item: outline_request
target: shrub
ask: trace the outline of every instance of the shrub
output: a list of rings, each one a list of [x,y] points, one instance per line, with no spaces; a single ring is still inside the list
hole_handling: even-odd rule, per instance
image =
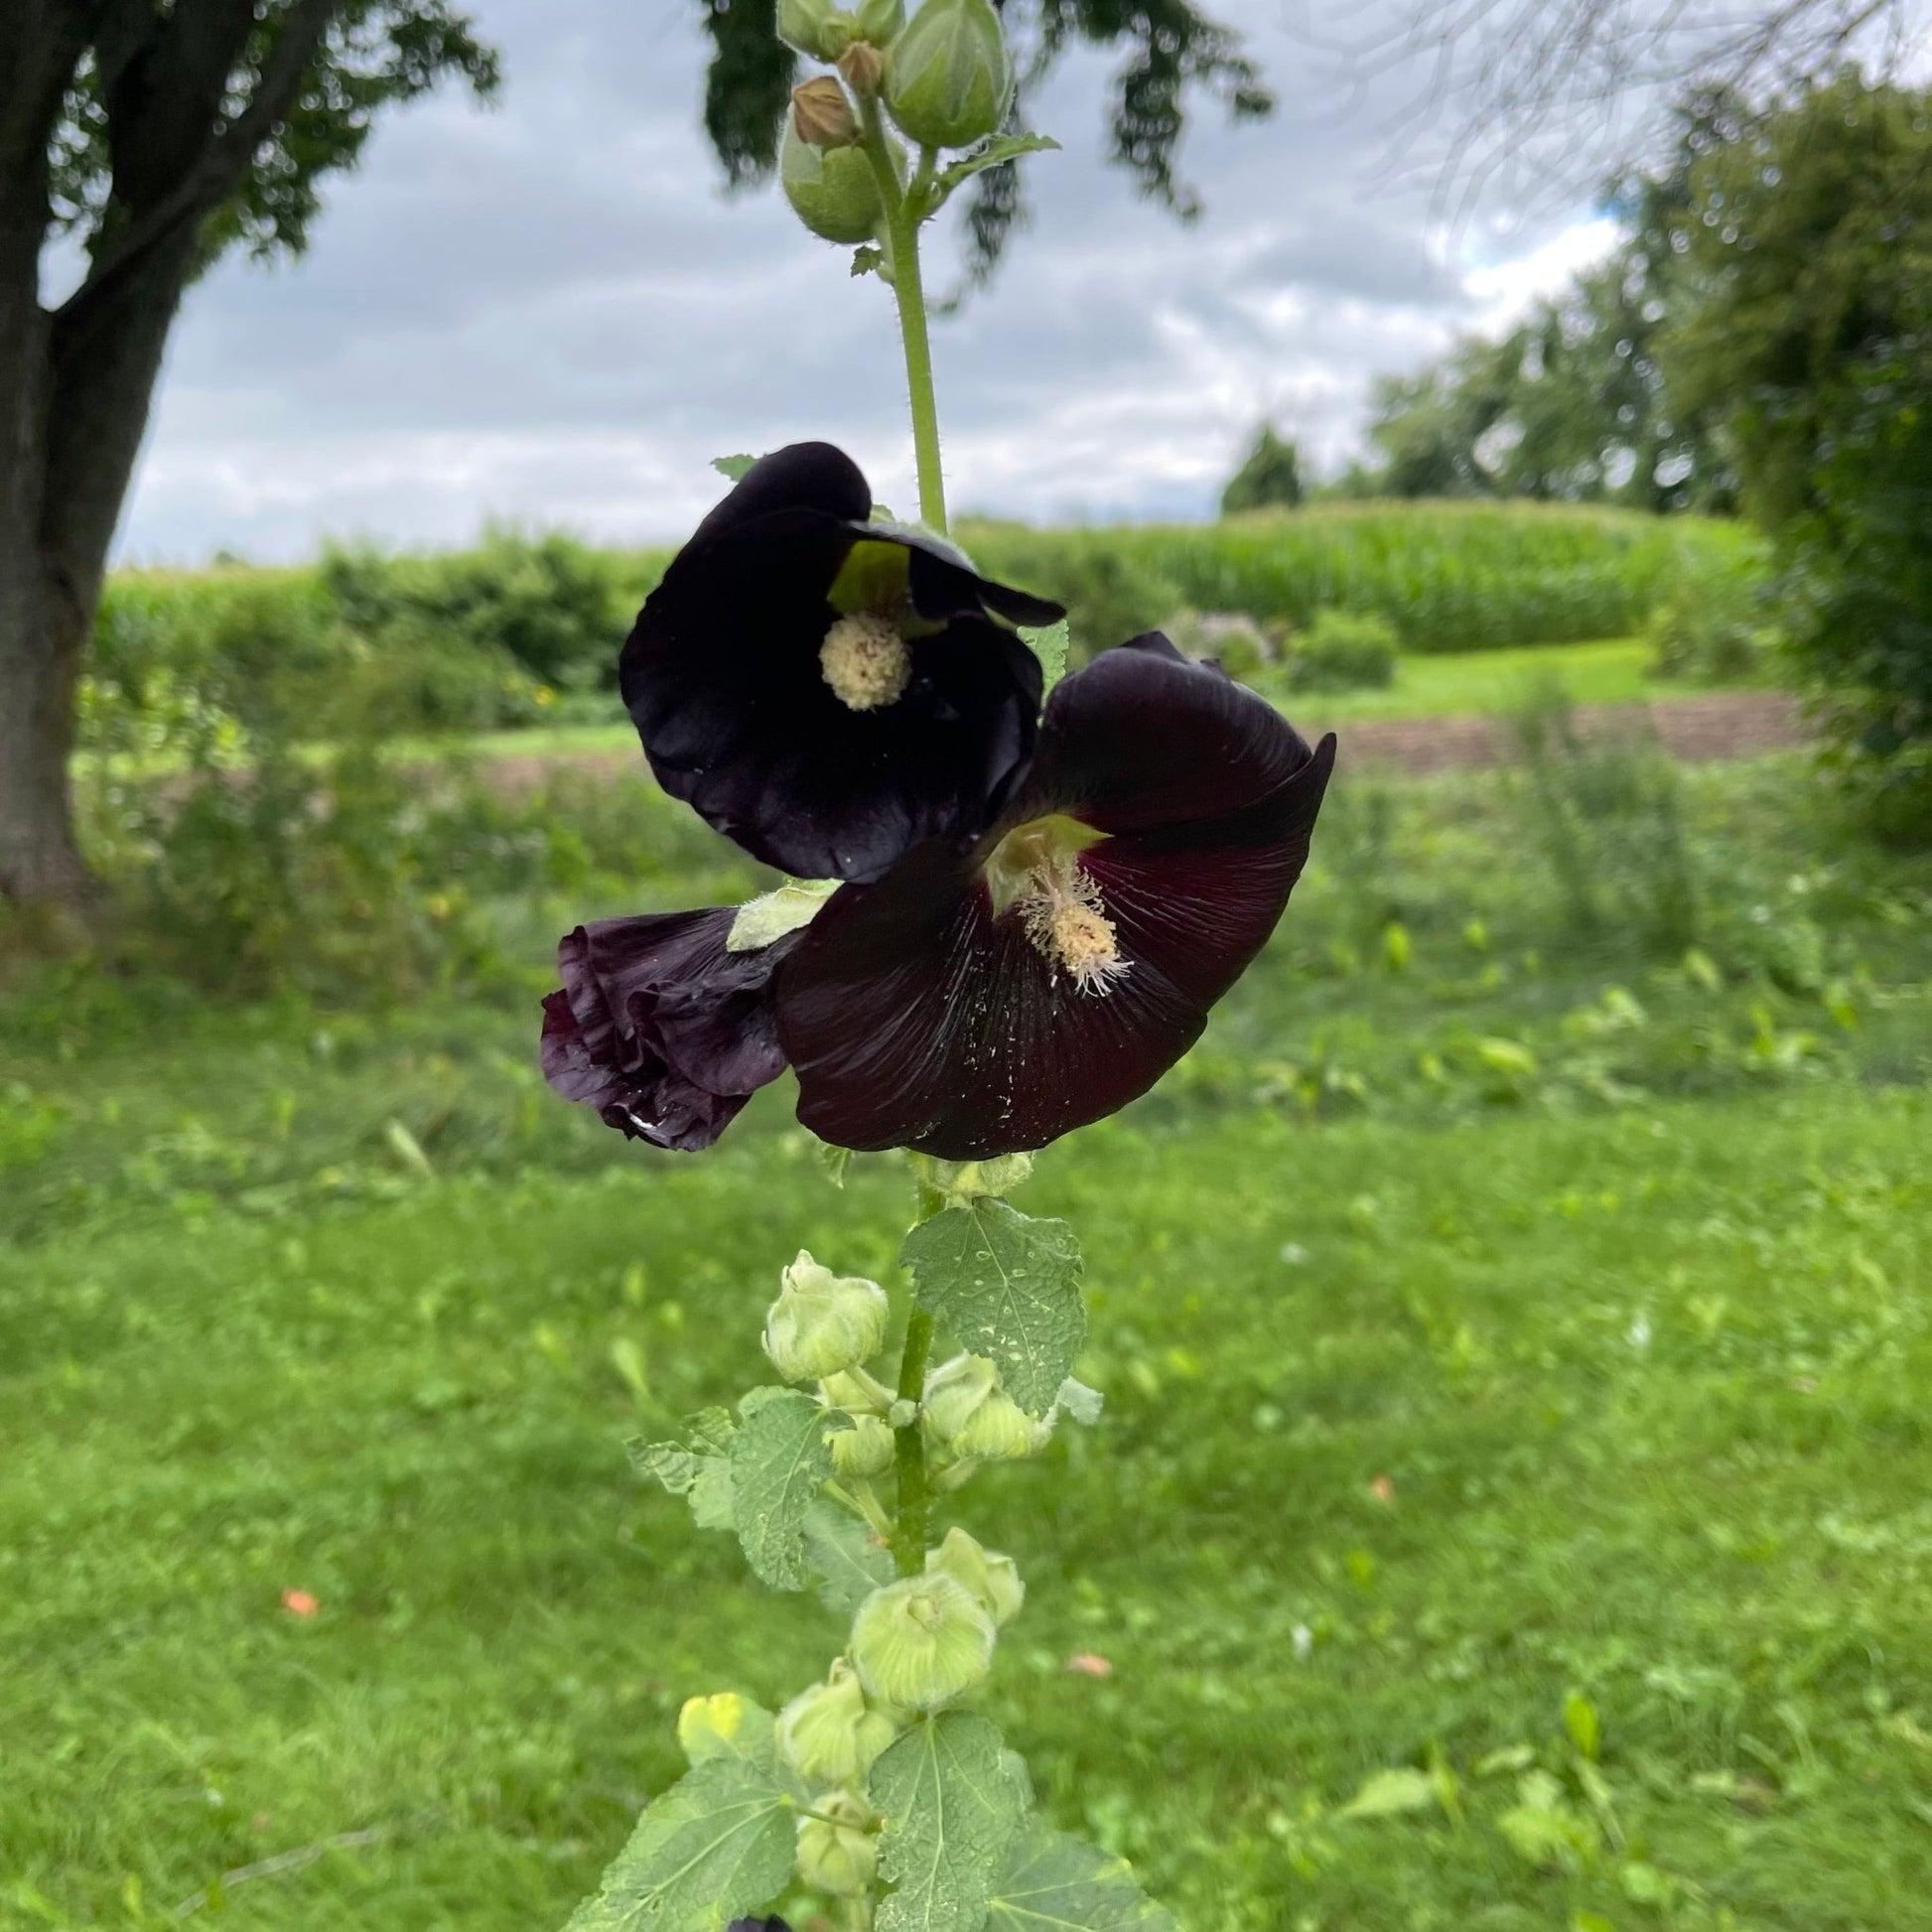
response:
[[[996,578],[1055,599],[1067,607],[1072,660],[1076,663],[1142,632],[1164,626],[1183,602],[1173,580],[1132,541],[1133,533],[1083,529],[1038,531],[1020,524],[969,525],[966,542],[979,568]]]
[[[558,533],[534,538],[493,526],[475,551],[391,559],[366,550],[331,550],[320,567],[322,586],[345,624],[371,641],[432,636],[512,663],[543,685],[568,690],[615,688],[617,651],[631,618],[611,556]]]
[[[1779,641],[1770,620],[1770,588],[1761,554],[1741,554],[1734,567],[1679,571],[1668,580],[1647,625],[1654,674],[1665,679],[1706,686],[1745,683],[1764,677]]]
[[[1526,850],[1540,850],[1552,873],[1571,927],[1584,937],[1628,933],[1654,954],[1680,953],[1700,936],[1706,894],[1686,822],[1682,775],[1652,737],[1584,738],[1561,682],[1550,680],[1513,721],[1523,756],[1523,782],[1517,794]]]
[[[1398,657],[1398,639],[1394,628],[1384,618],[1324,610],[1295,642],[1287,664],[1290,689],[1303,692],[1330,692],[1389,687],[1395,679]]]

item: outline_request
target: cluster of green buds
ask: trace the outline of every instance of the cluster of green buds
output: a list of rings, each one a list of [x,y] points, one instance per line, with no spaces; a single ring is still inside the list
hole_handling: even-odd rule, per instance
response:
[[[825,0],[779,0],[779,37],[805,58],[835,69],[806,79],[794,89],[781,137],[778,174],[787,199],[808,229],[835,243],[864,243],[881,235],[905,172],[903,153],[890,128],[921,150],[925,175],[939,151],[969,149],[1001,131],[1016,93],[1013,62],[992,0],[924,0],[908,22],[902,0],[866,0],[846,11]]]

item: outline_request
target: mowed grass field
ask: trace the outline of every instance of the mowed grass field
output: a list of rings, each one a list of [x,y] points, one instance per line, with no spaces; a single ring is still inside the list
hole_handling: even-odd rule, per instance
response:
[[[1191,1932],[1462,1932],[1462,1928],[1897,1932],[1932,1921],[1932,865],[1850,842],[1800,764],[1783,760],[1616,785],[1506,775],[1341,783],[1290,921],[1181,1069],[1143,1104],[1051,1151],[1020,1204],[1071,1218],[1088,1248],[1099,1427],[967,1490],[960,1513],[1030,1581],[983,1705],[1032,1761],[1044,1809],[1131,1857]],[[558,1925],[677,1764],[671,1725],[685,1696],[730,1687],[775,1702],[819,1671],[842,1637],[829,1612],[753,1587],[737,1549],[629,1475],[621,1442],[761,1379],[756,1334],[779,1263],[798,1249],[890,1281],[905,1176],[881,1157],[833,1190],[775,1089],[706,1158],[648,1157],[547,1095],[533,1069],[536,945],[527,993],[371,1013],[225,1007],[80,975],[19,983],[0,1017],[0,1923],[14,1926],[504,1932]]]

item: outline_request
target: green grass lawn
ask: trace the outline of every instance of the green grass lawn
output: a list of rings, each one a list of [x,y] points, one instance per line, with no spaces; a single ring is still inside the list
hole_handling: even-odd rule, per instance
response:
[[[1413,718],[1510,712],[1529,700],[1540,686],[1555,678],[1576,703],[1619,703],[1640,700],[1664,701],[1691,694],[1686,687],[1651,675],[1652,647],[1644,638],[1625,638],[1560,646],[1533,646],[1455,654],[1412,654],[1401,657],[1395,682],[1389,689],[1300,696],[1271,695],[1321,722],[1339,724],[1374,718]]]
[[[1537,844],[1549,803],[1510,776],[1344,788],[1285,932],[1166,1087],[1046,1157],[1019,1204],[1073,1220],[1088,1251],[1093,1338],[1081,1372],[1109,1398],[1099,1427],[972,1486],[958,1514],[1021,1563],[1031,1590],[982,1705],[1031,1760],[1044,1809],[1130,1857],[1190,1931],[1903,1932],[1932,1925],[1932,866],[1842,844],[1792,761],[1696,773],[1672,806],[1701,897],[1675,936],[1655,801],[1593,826],[1587,879]],[[211,1008],[72,977],[18,990],[0,1021],[0,1924],[125,1929],[193,1922],[289,1932],[520,1932],[559,1924],[678,1763],[670,1728],[684,1697],[729,1686],[776,1702],[819,1670],[842,1636],[828,1612],[752,1587],[738,1551],[628,1474],[621,1441],[762,1379],[756,1332],[779,1263],[798,1249],[887,1280],[907,1189],[884,1157],[832,1189],[774,1090],[706,1158],[647,1157],[549,1097],[533,1072],[529,999],[440,997],[395,1013]],[[1367,1779],[1406,1767],[1408,1810],[1348,1813]]]

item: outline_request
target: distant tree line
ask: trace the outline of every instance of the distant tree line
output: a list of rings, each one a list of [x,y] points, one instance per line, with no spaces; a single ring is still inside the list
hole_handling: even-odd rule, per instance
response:
[[[1887,815],[1901,828],[1932,840],[1932,94],[1845,71],[1753,109],[1729,89],[1705,89],[1682,105],[1675,148],[1664,164],[1620,181],[1612,201],[1627,229],[1615,252],[1499,338],[1466,338],[1431,368],[1379,382],[1369,436],[1372,453],[1324,494],[1507,497],[1743,513],[1768,533],[1780,566],[1782,623],[1831,700],[1844,743],[1891,800]],[[1246,507],[1262,475],[1283,469],[1269,430],[1230,489]]]

